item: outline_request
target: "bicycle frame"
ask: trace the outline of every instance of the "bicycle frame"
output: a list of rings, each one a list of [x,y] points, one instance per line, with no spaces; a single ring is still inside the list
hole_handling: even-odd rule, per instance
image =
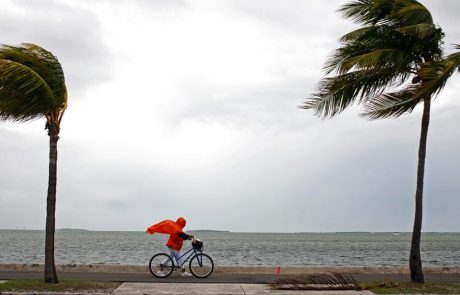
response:
[[[190,258],[198,254],[198,253],[202,253],[202,250],[198,250],[192,247],[192,248],[187,251],[183,254],[177,259],[176,258],[174,255],[170,255],[172,259],[174,257],[175,262],[175,267],[178,267],[178,260],[181,261],[182,259],[183,263],[182,262],[183,266]],[[198,260],[200,267],[202,264],[202,262],[199,258]],[[183,257],[186,257],[184,260]]]

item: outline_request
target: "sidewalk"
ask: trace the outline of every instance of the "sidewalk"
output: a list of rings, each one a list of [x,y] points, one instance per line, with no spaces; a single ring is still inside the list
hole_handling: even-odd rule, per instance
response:
[[[183,283],[124,283],[112,293],[115,295],[122,295],[141,294],[145,295],[149,294],[172,295],[212,295],[248,295],[263,294],[290,295],[294,294],[299,295],[305,294],[316,295],[373,295],[374,293],[367,291],[355,291],[351,290],[343,291],[323,291],[291,290],[272,290],[267,285],[261,284],[205,284]]]

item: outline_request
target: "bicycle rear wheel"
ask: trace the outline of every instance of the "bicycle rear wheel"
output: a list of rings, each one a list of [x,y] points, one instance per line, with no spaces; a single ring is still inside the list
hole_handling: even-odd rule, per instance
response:
[[[153,256],[150,260],[149,265],[149,269],[152,275],[153,275],[158,278],[165,278],[167,277],[173,272],[174,268],[174,263],[172,259],[168,254],[164,253],[158,253]]]
[[[200,253],[201,254],[197,254],[190,260],[189,265],[190,270],[193,275],[198,278],[204,278],[208,277],[213,271],[214,267],[213,259],[212,261],[211,257],[206,254]]]

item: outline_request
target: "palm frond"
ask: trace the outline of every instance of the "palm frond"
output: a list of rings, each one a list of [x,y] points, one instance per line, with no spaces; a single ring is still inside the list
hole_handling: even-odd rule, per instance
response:
[[[406,26],[401,26],[398,30],[402,33],[408,35],[413,36],[419,39],[424,39],[430,36],[434,33],[436,29],[434,25],[426,23],[417,23],[419,24],[415,24]]]
[[[23,44],[20,46],[13,46],[3,45],[0,49],[0,119],[7,120],[18,120],[23,121],[39,117],[63,108],[66,103],[66,90],[64,76],[61,66],[57,59],[48,51],[34,44]]]
[[[380,49],[357,56],[349,58],[343,61],[338,70],[339,73],[344,73],[349,71],[354,68],[359,70],[362,69],[369,69],[378,70],[384,68],[393,68],[396,72],[400,72],[400,67],[411,63],[411,60],[408,60],[406,52],[402,50],[396,49],[388,48],[386,49]]]
[[[344,43],[350,42],[355,40],[361,37],[365,34],[367,34],[371,31],[375,30],[376,29],[375,26],[364,26],[366,27],[359,28],[346,34],[339,38],[339,42]]]
[[[416,96],[420,98],[425,97],[437,96],[444,87],[449,79],[455,71],[460,71],[460,52],[455,52],[445,57],[441,60],[434,62],[425,63],[420,72],[420,76],[423,82],[417,91]],[[460,46],[456,45],[456,49],[460,49]]]
[[[0,119],[5,120],[11,120],[26,121],[41,116],[56,104],[53,93],[46,82],[33,70],[22,64],[13,61],[5,60],[0,60]]]
[[[336,273],[332,272],[333,273],[315,274],[305,275],[297,277],[291,278],[281,278],[274,281],[270,284],[271,289],[284,290],[360,290],[361,288],[353,277],[352,275],[348,275]]]
[[[393,25],[397,24],[407,26],[422,23],[432,24],[433,23],[431,14],[424,6],[417,1],[413,0],[358,0],[344,5],[339,10],[345,18],[351,19],[355,22],[364,25],[376,25],[380,24]]]
[[[370,0],[358,0],[356,1],[350,2],[342,6],[342,7],[337,11],[342,12],[344,18],[348,18],[351,19],[357,23],[365,23],[369,20],[368,17],[368,12],[370,9],[372,1]]]
[[[406,113],[412,112],[416,105],[423,101],[415,96],[416,90],[416,86],[410,86],[410,87],[401,91],[391,93],[383,94],[373,98],[372,100],[368,100],[364,106],[365,110],[362,116],[366,117],[372,120],[376,119],[380,119],[392,117],[398,117]]]
[[[396,28],[384,25],[367,27],[363,30],[358,31],[354,31],[342,37],[342,40],[349,40],[342,42],[344,44],[336,50],[334,52],[327,61],[324,67],[325,73],[329,74],[336,70],[340,74],[348,71],[354,67],[362,68],[377,67],[375,68],[390,67],[394,67],[396,72],[411,71],[419,60],[418,56],[413,54],[415,41],[411,40]]]
[[[352,20],[357,23],[365,25],[374,25],[383,20],[391,11],[394,5],[395,0],[382,1],[380,0],[358,0],[346,4],[342,6],[338,11],[343,13],[344,18],[348,18]]]
[[[420,3],[416,1],[410,0],[399,0],[396,1],[393,9],[388,17],[391,19],[396,20],[398,24],[406,26],[418,24],[433,24],[433,20],[431,14],[427,8]]]
[[[313,110],[315,114],[320,117],[332,117],[346,109],[358,99],[358,103],[365,102],[382,93],[387,86],[392,85],[400,85],[406,78],[408,74],[404,73],[395,73],[391,68],[379,71],[375,70],[360,70],[321,80],[318,88],[318,92],[306,101],[300,108]]]

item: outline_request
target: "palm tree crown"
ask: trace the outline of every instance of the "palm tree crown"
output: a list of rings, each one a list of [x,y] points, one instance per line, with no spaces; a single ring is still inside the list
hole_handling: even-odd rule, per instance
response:
[[[313,110],[318,116],[331,117],[339,113],[354,102],[363,103],[365,107],[364,115],[372,119],[398,116],[411,111],[427,96],[438,93],[444,85],[446,80],[459,65],[456,54],[443,59],[442,42],[444,35],[441,29],[434,25],[430,12],[419,2],[412,0],[359,0],[343,6],[340,10],[344,15],[362,26],[361,27],[341,37],[340,41],[342,46],[335,51],[325,65],[325,75],[336,73],[334,77],[324,78],[320,83],[317,92],[300,107]],[[396,88],[403,85],[402,89]]]
[[[46,117],[49,125],[52,122],[60,122],[64,110],[67,104],[67,92],[62,68],[56,57],[46,50],[34,44],[23,44],[20,46],[4,46],[0,48],[0,120],[26,121],[40,117]]]

